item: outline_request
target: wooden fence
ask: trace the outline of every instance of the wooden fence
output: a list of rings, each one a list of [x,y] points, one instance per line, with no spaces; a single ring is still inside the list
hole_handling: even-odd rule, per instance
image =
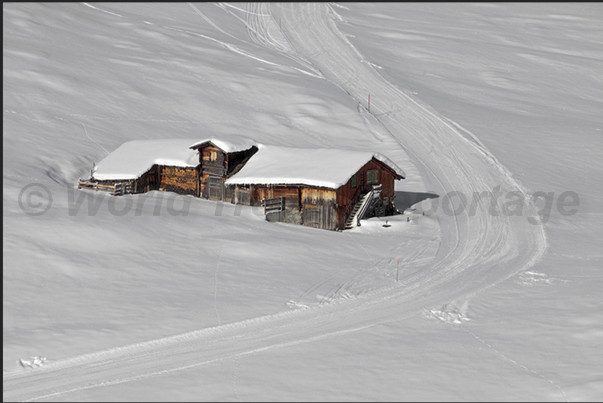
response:
[[[93,189],[91,190],[110,192],[110,194],[116,196],[120,196],[126,194],[132,194],[132,184],[128,182],[116,183],[113,185],[109,185],[103,184],[96,182],[84,181],[80,179],[78,181],[78,189]]]
[[[261,200],[261,206],[264,207],[264,213],[265,215],[272,212],[282,212],[285,207],[285,197],[277,197],[275,198],[270,198],[266,199],[266,198]]]

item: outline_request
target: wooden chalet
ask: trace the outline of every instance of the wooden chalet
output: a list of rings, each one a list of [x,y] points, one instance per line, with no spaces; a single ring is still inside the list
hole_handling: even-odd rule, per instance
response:
[[[270,146],[260,146],[259,152],[237,174],[225,181],[226,187],[232,190],[232,203],[256,206],[264,204],[268,219],[330,230],[342,230],[357,225],[359,219],[376,215],[393,215],[396,211],[394,201],[394,181],[405,178],[403,171],[385,157],[372,153],[326,149],[304,149]]]
[[[228,140],[211,138],[201,141],[189,139],[157,140],[138,140],[127,142],[106,157],[92,170],[90,179],[79,182],[79,187],[113,191],[114,194],[132,194],[143,193],[154,190],[167,191],[215,200],[225,200],[223,181],[234,174],[257,149],[254,142],[248,138],[237,136],[228,136]]]
[[[230,200],[232,195],[226,192],[226,188],[224,184],[225,180],[237,173],[253,155],[257,152],[258,148],[254,143],[242,141],[235,145],[231,142],[228,142],[212,139],[193,144],[188,148],[198,151],[199,159],[199,182],[198,191],[196,195],[207,199],[219,201]]]
[[[376,153],[325,149],[303,149],[263,145],[241,136],[230,136],[226,138],[211,138],[200,141],[188,140],[142,140],[125,143],[99,163],[92,172],[89,180],[79,182],[79,187],[111,191],[115,195],[141,193],[153,190],[168,191],[218,201],[226,201],[239,205],[263,206],[267,219],[331,230],[341,230],[358,225],[361,218],[395,214],[394,182],[405,177],[404,172],[386,157]]]
[[[142,193],[154,190],[170,191],[182,194],[198,195],[198,172],[199,168],[198,153],[187,148],[193,140],[172,139],[174,140],[137,140],[124,143],[92,168],[90,179],[79,181],[78,188],[93,188],[99,190],[107,190],[116,195]]]

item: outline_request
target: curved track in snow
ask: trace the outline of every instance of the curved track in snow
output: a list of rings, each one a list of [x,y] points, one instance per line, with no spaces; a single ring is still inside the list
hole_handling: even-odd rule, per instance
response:
[[[464,278],[469,284],[455,284],[455,288],[459,288],[470,294],[502,280],[530,265],[542,255],[546,247],[546,237],[542,226],[532,223],[538,221],[536,212],[528,194],[486,148],[469,132],[461,133],[457,125],[421,106],[378,74],[361,56],[338,30],[334,21],[338,17],[329,4],[312,3],[300,5],[289,3],[277,6],[284,26],[293,28],[283,30],[287,41],[331,82],[341,88],[357,101],[364,103],[368,94],[376,101],[371,104],[370,111],[388,131],[392,137],[412,158],[423,175],[430,180],[435,191],[443,197],[443,203],[449,200],[458,200],[454,192],[467,198],[466,208],[459,214],[440,214],[443,235],[443,243],[436,264],[430,263],[429,269],[415,279],[425,288],[444,281]],[[502,214],[504,205],[520,193],[526,201],[521,216]],[[498,189],[502,194],[494,205],[489,195]],[[456,204],[440,207],[440,213],[456,210]],[[474,203],[474,195],[481,195],[478,203]]]
[[[33,400],[56,397],[69,392],[121,383],[198,366],[279,347],[307,342],[409,317],[422,310],[467,297],[501,281],[533,264],[546,249],[546,240],[542,226],[528,223],[527,216],[537,217],[534,207],[527,204],[521,217],[491,214],[490,198],[483,198],[473,214],[439,215],[442,231],[442,245],[435,259],[428,264],[416,262],[417,271],[402,284],[363,295],[354,299],[304,310],[291,311],[86,355],[51,363],[35,370],[8,372],[3,375],[4,400]],[[431,181],[441,196],[456,190],[470,198],[475,193],[490,192],[498,186],[504,191],[525,192],[479,141],[467,132],[465,137],[453,124],[422,107],[380,76],[347,41],[335,25],[336,14],[326,3],[265,3],[254,7],[248,15],[248,22],[256,42],[312,65],[328,80],[341,88],[356,100],[363,100],[369,92],[376,101],[370,110],[390,133],[392,137],[413,159],[421,173]],[[264,19],[273,14],[272,23]]]

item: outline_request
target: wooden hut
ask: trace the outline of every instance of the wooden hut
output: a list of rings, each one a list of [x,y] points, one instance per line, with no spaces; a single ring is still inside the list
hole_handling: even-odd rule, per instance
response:
[[[395,213],[394,194],[394,180],[404,179],[405,175],[403,171],[388,159],[380,154],[329,149],[302,149],[261,145],[256,155],[235,175],[225,181],[227,189],[232,189],[232,202],[236,204],[253,205],[265,205],[267,215],[272,215],[274,220],[331,230],[341,230],[357,225],[359,218],[374,215],[389,215]]]
[[[224,180],[238,171],[249,157],[257,150],[254,141],[244,137],[234,135],[219,139],[208,138],[200,141],[189,139],[157,140],[139,140],[127,142],[123,144],[99,163],[93,170],[90,179],[80,182],[80,187],[91,187],[110,190],[118,188],[124,189],[122,193],[143,193],[154,190],[168,191],[216,200],[230,200],[230,195],[225,195]]]
[[[113,190],[115,194],[138,193],[143,193],[153,190],[169,191],[197,196],[199,192],[199,168],[198,153],[187,147],[195,140],[185,139],[173,139],[171,140],[137,140],[124,143],[101,161],[92,170],[90,179],[79,181],[79,187],[93,187],[99,189]],[[123,189],[119,193],[117,189]]]
[[[198,196],[208,199],[218,201],[231,200],[232,194],[227,192],[224,183],[226,179],[236,174],[255,153],[258,149],[255,142],[244,137],[236,137],[230,136],[228,141],[221,139],[210,139],[201,141],[194,144],[188,148],[198,151],[199,161],[199,189]]]
[[[325,149],[304,149],[263,145],[242,136],[229,136],[225,138],[211,138],[200,141],[188,140],[152,140],[132,141],[125,143],[104,159],[93,170],[90,179],[79,183],[79,187],[92,187],[98,190],[111,190],[113,194],[142,193],[154,190],[167,191],[237,204],[264,207],[267,219],[331,230],[340,230],[358,225],[361,218],[377,215],[382,216],[396,212],[394,201],[394,182],[405,177],[404,172],[386,157],[376,153]]]

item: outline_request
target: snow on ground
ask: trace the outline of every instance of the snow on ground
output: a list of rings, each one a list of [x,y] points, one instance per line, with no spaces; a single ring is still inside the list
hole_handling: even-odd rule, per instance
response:
[[[596,178],[602,174],[602,9],[599,4],[401,3],[299,4],[119,3],[4,3],[3,8],[3,219],[3,357],[5,399],[103,400],[599,400],[603,394],[601,289],[601,224],[603,192]],[[259,209],[155,192],[120,198],[74,188],[74,183],[110,152],[130,140],[213,138],[235,133],[272,145],[379,152],[390,159],[408,174],[397,186],[398,207],[410,208],[406,216],[365,220],[359,228],[339,233],[265,221]],[[456,215],[445,213],[451,190],[471,195],[498,186],[509,195],[541,195],[539,200],[505,216],[488,215],[482,204]],[[44,357],[42,366],[24,369],[18,361]]]

